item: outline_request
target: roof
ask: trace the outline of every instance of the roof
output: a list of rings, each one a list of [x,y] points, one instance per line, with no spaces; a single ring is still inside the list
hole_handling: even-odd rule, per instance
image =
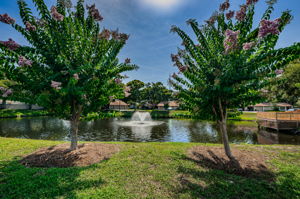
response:
[[[116,100],[112,102],[111,101],[110,106],[128,106],[128,104],[120,100]]]
[[[280,107],[284,107],[293,106],[291,104],[285,103],[277,103],[276,106]]]
[[[260,103],[253,106],[258,107],[266,107],[273,106],[273,104],[269,103]]]
[[[169,104],[170,107],[179,107],[179,104],[175,101],[170,101]]]
[[[275,104],[271,103],[262,103],[254,105],[256,107],[271,107],[275,106],[280,107],[289,107],[293,106],[287,103],[273,103]]]
[[[171,101],[167,102],[161,102],[156,106],[161,107],[165,106],[165,104],[168,104],[169,107],[179,107],[179,104],[175,101]]]

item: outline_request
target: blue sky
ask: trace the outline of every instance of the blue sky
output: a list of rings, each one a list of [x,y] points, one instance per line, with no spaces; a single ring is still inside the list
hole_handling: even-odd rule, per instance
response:
[[[130,38],[119,57],[121,61],[128,57],[141,68],[139,70],[127,73],[129,77],[126,81],[137,79],[147,82],[160,81],[166,84],[169,77],[173,72],[178,71],[172,65],[170,57],[170,53],[175,53],[177,48],[181,43],[177,35],[170,33],[170,26],[175,25],[189,32],[191,31],[185,22],[191,18],[196,19],[201,24],[205,20],[209,18],[213,12],[218,9],[219,5],[224,0],[86,0],[87,4],[95,3],[103,16],[105,20],[100,24],[109,29],[114,29],[119,28],[120,32],[124,32],[130,34]],[[277,46],[278,48],[287,46],[300,41],[300,0],[278,0],[272,18],[274,19],[279,17],[281,12],[288,9],[292,10],[292,14],[294,18],[292,22],[281,35],[280,39]],[[21,35],[5,24],[0,23],[0,40],[6,40],[11,37],[20,44],[27,44]],[[20,22],[16,0],[0,0],[0,14],[7,13]],[[266,8],[266,4],[264,0],[260,0],[256,7],[256,24]],[[231,5],[231,9],[237,9],[242,4],[247,0],[230,0]],[[44,0],[49,7],[55,4],[57,0]],[[33,8],[31,0],[24,0],[28,2]]]

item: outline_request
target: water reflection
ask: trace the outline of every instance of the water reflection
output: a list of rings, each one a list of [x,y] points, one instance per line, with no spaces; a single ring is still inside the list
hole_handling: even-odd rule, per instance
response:
[[[296,136],[295,134],[294,136],[292,135],[279,133],[275,132],[271,132],[263,130],[260,130],[258,133],[258,142],[261,144],[267,144],[265,145],[274,144],[300,144],[300,135]]]
[[[174,120],[176,119],[162,120],[162,125],[141,127],[137,126],[121,126],[117,124],[121,121],[126,120],[115,118],[114,119],[85,122],[81,122],[79,129],[79,139],[83,141],[124,141],[147,142],[191,142],[214,143],[221,143],[222,139],[217,127],[217,126],[209,122],[205,122],[189,120]],[[61,140],[69,140],[70,122],[60,119],[45,117],[40,118],[8,119],[0,120],[0,136],[5,137],[25,138],[32,139]],[[231,143],[268,144],[300,144],[300,136],[275,133],[264,131],[260,131],[255,127],[249,127],[237,126],[230,124],[232,125],[228,125],[229,135],[229,139]]]

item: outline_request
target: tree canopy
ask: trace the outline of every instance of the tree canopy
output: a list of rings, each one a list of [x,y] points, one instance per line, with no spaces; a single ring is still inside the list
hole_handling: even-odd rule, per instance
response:
[[[272,20],[271,15],[274,9],[274,0],[268,1],[269,6],[266,11],[262,14],[260,23],[256,25],[253,22],[257,0],[247,0],[245,4],[241,5],[239,10],[235,11],[229,10],[230,6],[229,0],[226,0],[205,24],[200,26],[195,19],[188,20],[187,23],[192,29],[196,39],[194,41],[190,36],[177,26],[173,26],[171,31],[177,33],[182,40],[183,49],[179,49],[178,54],[171,56],[172,60],[179,70],[179,74],[174,74],[170,80],[170,84],[178,91],[181,99],[192,112],[206,119],[208,118],[217,120],[221,127],[226,154],[232,158],[228,142],[226,125],[227,115],[227,110],[231,108],[236,108],[242,105],[252,104],[260,99],[260,89],[267,85],[270,77],[275,77],[275,70],[283,67],[293,60],[300,56],[300,43],[296,43],[291,46],[285,48],[275,49],[280,34],[292,18],[290,11],[284,11],[280,17]]]
[[[155,105],[161,102],[166,101],[172,100],[174,99],[173,92],[174,91],[170,90],[163,85],[163,83],[159,82],[145,83],[139,80],[134,80],[129,82],[125,85],[129,88],[129,93],[130,95],[126,98],[124,99],[129,103],[136,104],[140,104],[140,105],[144,103]]]
[[[285,102],[289,103],[293,105],[300,106],[300,86],[299,88],[300,82],[300,61],[296,59],[296,61],[290,64],[283,70],[277,70],[277,76],[273,78],[270,81],[270,86],[269,84],[266,88],[267,92],[267,97],[268,101],[273,102]]]
[[[32,12],[24,0],[18,0],[19,11],[22,21],[22,25],[17,24],[15,20],[7,14],[0,15],[0,21],[12,26],[16,30],[29,42],[30,46],[23,46],[17,43],[12,39],[0,42],[0,63],[2,74],[4,74],[6,79],[15,81],[16,85],[12,89],[22,92],[18,101],[30,102],[43,107],[58,117],[71,120],[72,136],[72,149],[77,148],[77,137],[78,123],[80,116],[96,110],[109,102],[109,97],[114,95],[124,88],[121,86],[122,72],[136,69],[137,66],[130,64],[130,59],[126,59],[122,64],[118,59],[117,56],[129,37],[127,34],[119,33],[118,30],[112,31],[100,27],[99,23],[103,18],[95,5],[87,6],[85,11],[84,0],[78,0],[76,6],[73,8],[70,1],[66,0],[57,0],[57,4],[48,9],[43,0],[32,0],[39,12],[39,16],[33,16]]]

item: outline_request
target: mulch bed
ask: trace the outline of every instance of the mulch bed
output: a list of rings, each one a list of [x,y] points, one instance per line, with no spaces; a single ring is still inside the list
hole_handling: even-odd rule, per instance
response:
[[[23,158],[20,162],[24,165],[28,167],[58,167],[62,168],[71,167],[82,167],[91,165],[107,159],[111,157],[115,153],[119,152],[119,146],[115,144],[90,143],[89,143],[88,143],[78,145],[78,149],[73,151],[69,150],[70,144],[63,144],[45,148],[40,149],[29,155]]]
[[[232,153],[236,160],[237,161],[231,161],[226,155],[223,147],[216,147],[208,146],[210,147],[202,146],[197,146],[188,150],[188,159],[192,160],[204,168],[222,170],[228,173],[252,178],[263,178],[267,180],[273,180],[274,176],[273,172],[269,169],[266,162],[269,158],[262,153],[264,152],[256,151],[252,151],[244,149],[240,149],[232,148]]]

